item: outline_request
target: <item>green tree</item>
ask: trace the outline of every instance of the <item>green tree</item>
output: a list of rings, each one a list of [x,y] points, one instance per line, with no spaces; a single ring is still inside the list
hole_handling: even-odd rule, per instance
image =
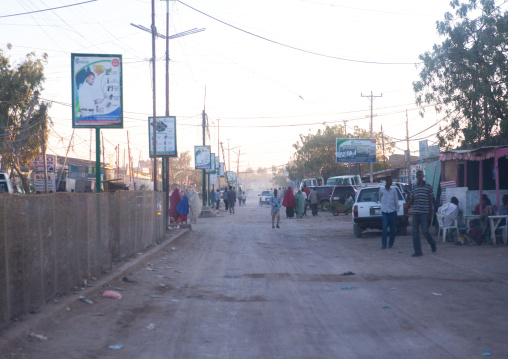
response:
[[[508,90],[506,85],[508,81],[508,13],[500,10],[493,0],[471,0],[464,2],[453,0],[450,4],[455,14],[448,12],[444,15],[444,21],[437,21],[437,31],[444,39],[443,43],[434,45],[432,51],[426,52],[419,57],[423,62],[418,80],[413,83],[417,103],[421,108],[423,117],[425,105],[433,105],[437,112],[443,114],[447,125],[439,128],[438,138],[440,146],[448,148],[457,144],[464,148],[481,145],[494,145],[504,143],[508,134]]]
[[[21,171],[21,167],[27,167],[32,159],[40,154],[42,146],[47,137],[48,104],[38,102],[38,96],[43,89],[42,85],[45,79],[44,74],[44,66],[48,57],[44,53],[41,59],[37,58],[34,52],[29,53],[19,64],[12,64],[9,56],[5,55],[4,50],[0,49],[0,149],[2,157],[2,162],[1,166],[4,170],[10,167],[16,172],[21,179],[25,191],[29,192],[29,185],[25,175]],[[11,44],[6,47],[11,50]]]
[[[293,145],[296,151],[291,162],[286,168],[289,172],[289,178],[293,180],[308,177],[322,177],[326,179],[333,176],[346,175],[350,172],[354,173],[354,165],[349,165],[341,163],[335,163],[336,157],[336,138],[370,138],[370,132],[356,126],[353,132],[346,135],[343,125],[336,125],[334,126],[326,126],[324,130],[319,129],[316,134],[300,135],[300,141]],[[374,164],[374,170],[377,171],[383,169],[382,156],[382,149],[381,144],[382,138],[380,133],[373,133],[373,137],[377,139],[377,163]],[[392,145],[393,141],[385,136],[385,151],[388,155],[393,152]],[[368,171],[369,165],[365,163],[359,166],[361,172]],[[387,167],[391,166],[387,163]]]

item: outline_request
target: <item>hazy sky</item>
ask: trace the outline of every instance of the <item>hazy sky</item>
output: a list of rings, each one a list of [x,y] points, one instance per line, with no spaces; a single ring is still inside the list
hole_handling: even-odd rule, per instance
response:
[[[220,118],[220,139],[227,153],[228,139],[231,149],[231,165],[236,167],[237,155],[232,152],[241,151],[240,168],[286,164],[293,152],[292,144],[298,140],[300,133],[314,132],[324,124],[347,124],[349,132],[356,125],[368,129],[370,121],[370,100],[360,95],[383,95],[374,100],[374,131],[380,131],[381,124],[386,135],[399,139],[405,139],[406,109],[408,113],[410,137],[429,127],[441,118],[430,108],[423,120],[415,107],[412,84],[418,77],[418,56],[440,41],[436,33],[436,24],[450,8],[448,0],[371,0],[357,1],[335,0],[186,0],[169,2],[170,34],[196,28],[207,28],[204,32],[170,40],[170,114],[177,117],[178,152],[187,151],[202,143],[201,114],[204,107],[209,119],[210,138],[206,140],[217,153],[217,125]],[[48,53],[49,59],[45,72],[47,78],[41,98],[54,101],[50,113],[54,123],[49,152],[64,156],[71,134],[71,53],[122,54],[124,79],[124,130],[106,129],[101,131],[105,138],[106,163],[118,143],[122,153],[127,147],[127,130],[129,132],[132,157],[146,159],[148,155],[148,116],[152,115],[151,35],[129,25],[133,23],[151,27],[151,0],[40,0],[12,0],[3,2],[0,12],[1,49],[9,43],[13,44],[12,59],[16,61],[29,52]],[[157,72],[157,115],[165,114],[165,40],[159,39],[156,44]],[[78,129],[70,156],[88,159],[90,151],[90,129]],[[156,0],[156,24],[158,32],[165,33],[166,1]],[[419,138],[427,138],[433,143],[438,125],[414,137],[411,146],[412,154],[417,154]],[[6,16],[78,3],[81,5],[23,15]],[[399,142],[397,153],[406,148],[406,142]],[[95,144],[92,144],[92,159],[95,158]]]

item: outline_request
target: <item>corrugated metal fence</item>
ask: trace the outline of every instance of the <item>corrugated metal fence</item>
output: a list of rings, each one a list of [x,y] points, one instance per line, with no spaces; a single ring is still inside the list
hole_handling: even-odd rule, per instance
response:
[[[69,291],[91,276],[98,276],[103,272],[112,268],[112,263],[123,259],[145,249],[162,238],[164,231],[163,212],[163,194],[155,192],[127,191],[120,191],[115,193],[85,194],[70,193],[30,196],[0,195],[0,330],[15,318],[34,311],[46,303]]]

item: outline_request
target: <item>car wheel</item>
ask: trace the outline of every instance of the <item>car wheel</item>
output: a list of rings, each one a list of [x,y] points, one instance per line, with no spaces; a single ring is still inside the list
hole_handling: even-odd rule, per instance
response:
[[[355,224],[354,225],[354,234],[356,238],[361,238],[362,236],[362,230],[360,226],[361,225]]]
[[[407,226],[402,226],[404,227],[399,227],[397,231],[398,234],[402,236],[408,235],[407,234]]]
[[[320,205],[321,211],[328,211],[330,207],[326,208],[325,207],[325,203],[329,203],[330,202],[325,200],[321,202]]]

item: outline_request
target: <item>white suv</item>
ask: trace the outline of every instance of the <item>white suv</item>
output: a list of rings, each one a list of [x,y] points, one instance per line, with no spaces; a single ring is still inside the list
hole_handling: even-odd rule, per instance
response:
[[[375,229],[382,230],[382,220],[381,205],[379,201],[379,191],[382,185],[378,186],[374,186],[364,187],[359,190],[356,196],[356,201],[353,206],[353,213],[352,211],[354,235],[358,238],[362,238],[362,232],[367,229]],[[397,211],[397,235],[406,235],[407,233],[408,220],[405,214],[406,202],[399,188],[398,187],[394,187],[397,191],[398,201],[399,205]]]

